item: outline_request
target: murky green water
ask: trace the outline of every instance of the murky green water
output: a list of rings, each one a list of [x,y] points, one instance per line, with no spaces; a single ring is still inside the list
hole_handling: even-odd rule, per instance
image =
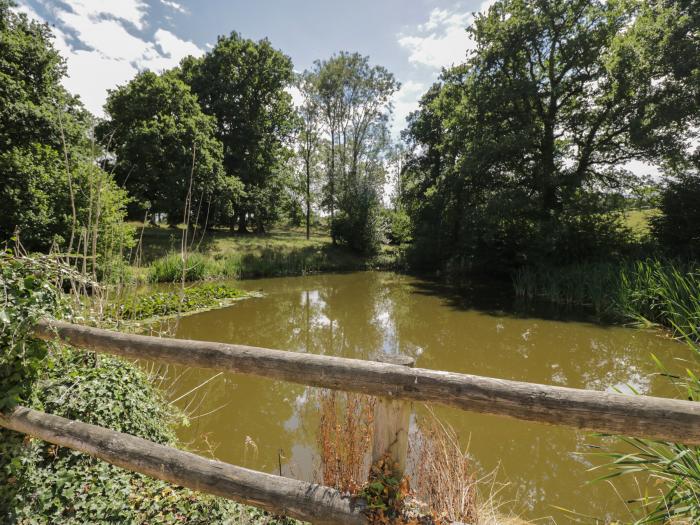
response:
[[[174,329],[175,337],[246,344],[288,350],[366,359],[378,352],[400,353],[415,356],[419,367],[597,390],[632,387],[643,394],[673,395],[665,380],[651,375],[655,370],[649,354],[654,354],[670,365],[676,358],[691,358],[687,348],[654,332],[603,326],[575,320],[554,308],[547,310],[517,310],[508,295],[474,290],[463,296],[421,279],[388,273],[364,272],[347,274],[245,281],[240,286],[265,293],[263,297],[244,300],[230,307],[182,318]],[[170,368],[164,385],[178,404],[194,415],[189,426],[180,431],[181,438],[195,450],[212,452],[220,460],[276,473],[281,459],[283,474],[312,480],[318,469],[315,450],[317,411],[309,388],[275,381],[197,370]],[[597,475],[586,470],[598,461],[587,455],[590,444],[601,442],[587,434],[568,429],[440,408],[437,412],[454,426],[484,472],[500,467],[500,479],[510,483],[499,495],[504,500],[517,500],[525,518],[554,517],[560,524],[570,521],[552,505],[599,517],[629,518],[624,504],[608,484],[585,484]],[[635,496],[636,490],[630,485],[623,489],[624,497]],[[185,395],[193,388],[217,374],[215,378],[196,391]]]

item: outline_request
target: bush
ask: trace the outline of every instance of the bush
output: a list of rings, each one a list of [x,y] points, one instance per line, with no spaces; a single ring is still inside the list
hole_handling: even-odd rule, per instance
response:
[[[379,196],[371,180],[364,179],[348,182],[342,197],[338,204],[338,211],[331,224],[331,234],[334,239],[347,246],[353,250],[364,255],[372,255],[377,253],[382,242],[381,219],[381,204]]]
[[[36,321],[47,315],[55,314],[60,305],[59,295],[44,277],[47,266],[38,260],[14,258],[10,252],[2,252],[0,256],[0,287],[2,291],[0,311],[0,388],[0,411],[7,411],[19,403],[29,401],[34,383],[38,378],[47,355],[47,345],[42,341],[33,338],[32,330]]]
[[[173,252],[165,256],[152,262],[148,271],[148,281],[153,283],[166,282],[177,282],[182,280],[183,272],[183,260],[180,253]],[[185,272],[185,281],[190,282],[203,280],[217,273],[213,266],[213,262],[203,254],[196,252],[187,255],[187,264]]]
[[[669,254],[697,259],[700,255],[700,174],[685,174],[669,182],[662,194],[660,206],[661,215],[652,219],[652,231],[659,242]]]
[[[382,212],[383,226],[387,240],[392,244],[399,245],[412,242],[412,231],[410,218],[404,210],[396,210],[384,209]]]

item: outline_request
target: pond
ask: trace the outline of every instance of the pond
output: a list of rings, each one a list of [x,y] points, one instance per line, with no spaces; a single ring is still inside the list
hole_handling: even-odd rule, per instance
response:
[[[386,272],[359,272],[355,273],[243,281],[237,284],[246,290],[263,292],[261,296],[243,300],[229,307],[181,318],[171,330],[174,337],[245,344],[286,350],[367,359],[379,352],[404,354],[416,357],[418,367],[587,389],[635,391],[647,394],[673,396],[673,391],[665,378],[656,375],[651,353],[670,365],[679,359],[692,359],[688,349],[659,332],[599,325],[557,307],[519,307],[508,292],[484,286],[461,292],[418,278]],[[191,415],[189,425],[180,429],[180,438],[193,449],[228,462],[277,474],[281,464],[283,474],[313,481],[318,470],[315,433],[318,417],[312,388],[277,381],[170,366],[163,384],[169,396]],[[591,456],[591,445],[602,442],[590,433],[439,407],[437,414],[455,428],[483,473],[498,468],[498,479],[508,483],[497,496],[513,505],[524,518],[552,517],[561,523],[568,521],[557,506],[600,518],[630,519],[622,499],[639,494],[633,484],[622,485],[621,497],[606,483],[587,484],[600,473],[587,471],[601,460]]]

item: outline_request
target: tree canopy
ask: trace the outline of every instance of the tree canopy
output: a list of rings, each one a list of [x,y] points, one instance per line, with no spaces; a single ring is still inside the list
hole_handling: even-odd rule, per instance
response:
[[[222,145],[216,137],[216,123],[213,118],[204,114],[189,87],[173,73],[158,75],[148,71],[139,74],[130,82],[111,91],[104,108],[108,118],[97,127],[97,135],[104,146],[114,154],[114,170],[118,180],[137,201],[139,212],[134,218],[144,219],[144,209],[152,215],[165,212],[169,224],[174,225],[184,221],[206,223],[208,218],[214,221],[217,215],[211,212],[221,210],[240,193],[240,182],[233,176],[225,176],[222,164]],[[191,209],[192,217],[183,217],[189,192],[194,203]]]
[[[504,270],[526,260],[575,259],[621,246],[623,232],[607,204],[606,193],[624,190],[632,181],[623,165],[630,160],[660,160],[660,153],[678,149],[678,142],[687,137],[676,133],[692,116],[692,103],[680,100],[674,81],[664,74],[664,65],[648,36],[656,6],[629,1],[536,0],[499,0],[468,29],[477,46],[465,63],[444,72],[440,81],[423,97],[419,111],[412,115],[406,136],[414,151],[407,171],[406,198],[424,253],[443,252],[445,259],[463,268],[500,266]],[[672,113],[663,108],[682,102]]]
[[[6,240],[16,234],[27,249],[47,250],[53,246],[62,249],[85,249],[99,230],[121,245],[128,243],[126,230],[121,223],[126,194],[117,188],[113,180],[95,164],[96,152],[90,136],[92,119],[77,97],[71,96],[60,84],[66,73],[64,61],[54,47],[49,26],[29,19],[25,14],[14,11],[12,3],[0,0],[0,201],[2,205],[0,216],[0,239]],[[102,218],[95,223],[93,209],[99,199],[104,204],[109,203],[108,208],[101,209]]]
[[[243,232],[249,221],[252,218],[258,230],[262,231],[276,216],[281,193],[280,168],[291,151],[289,142],[295,122],[291,96],[286,89],[293,84],[294,76],[291,59],[273,47],[266,38],[257,42],[242,37],[234,31],[228,37],[220,37],[212,50],[200,59],[189,57],[181,63],[181,76],[197,96],[204,112],[216,118],[218,138],[223,145],[223,164],[227,176],[240,178],[244,185],[244,192],[233,201],[233,212],[229,219],[231,227],[236,221]]]

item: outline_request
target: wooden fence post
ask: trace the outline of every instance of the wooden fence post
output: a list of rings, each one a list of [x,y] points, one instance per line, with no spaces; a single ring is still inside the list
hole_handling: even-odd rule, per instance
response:
[[[373,464],[388,453],[395,467],[395,475],[399,478],[403,476],[405,470],[408,446],[408,437],[412,402],[403,400],[380,396],[377,400],[374,412],[374,427],[373,436],[372,459]],[[408,356],[393,354],[379,354],[373,359],[378,362],[411,367],[415,366],[415,358]]]

